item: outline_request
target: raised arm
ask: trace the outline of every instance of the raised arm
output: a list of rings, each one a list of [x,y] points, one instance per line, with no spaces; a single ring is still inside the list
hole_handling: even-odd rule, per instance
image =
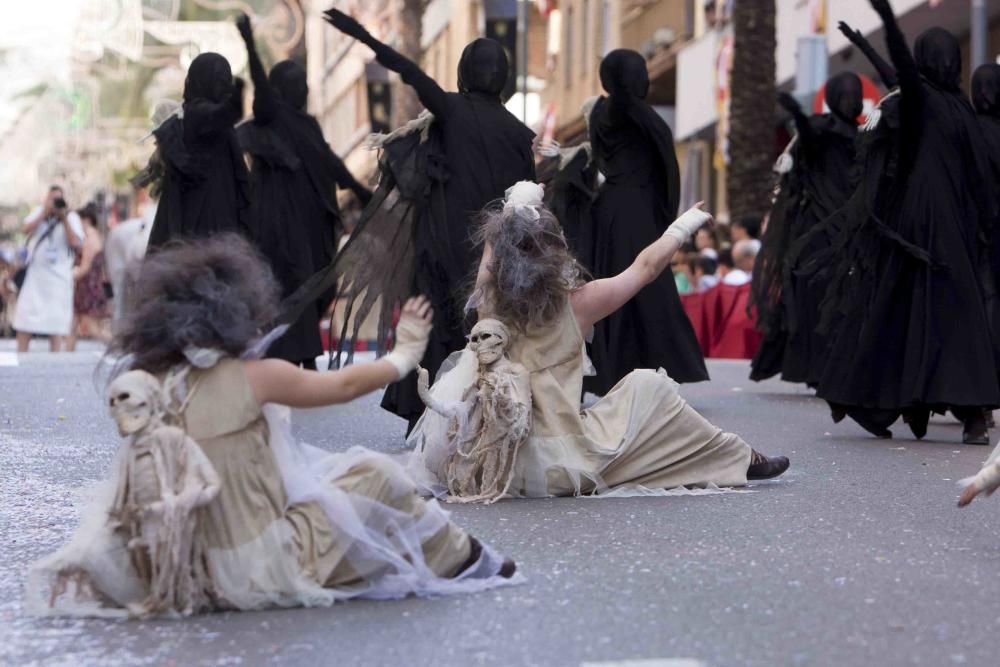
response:
[[[712,221],[712,215],[702,210],[700,203],[686,212],[673,222],[660,238],[641,252],[630,267],[617,276],[590,282],[573,294],[572,305],[581,331],[588,331],[593,325],[618,310],[642,289],[657,279],[670,264],[672,257],[700,227]]]
[[[367,45],[374,51],[377,61],[388,69],[398,73],[404,82],[414,88],[423,105],[437,118],[444,119],[447,112],[447,99],[445,91],[415,63],[375,38],[356,20],[336,9],[332,8],[325,12],[327,21],[343,33]]]
[[[794,121],[800,144],[807,149],[814,144],[815,134],[809,119],[793,96],[786,92],[782,92],[778,94],[778,104],[789,113]]]
[[[243,40],[247,50],[249,67],[254,89],[253,113],[256,120],[262,123],[267,123],[273,119],[277,110],[277,100],[268,80],[267,76],[256,49],[250,19],[245,13],[239,16],[236,22],[237,28]]]
[[[885,86],[893,89],[898,83],[896,72],[892,65],[880,56],[868,40],[858,31],[853,29],[842,20],[837,26],[840,31],[855,47],[859,49],[875,68]]]
[[[419,297],[407,301],[396,329],[396,340],[394,350],[381,360],[372,363],[353,365],[340,370],[324,373],[303,370],[285,361],[273,359],[249,362],[245,365],[247,377],[259,403],[277,403],[296,408],[310,408],[345,403],[405,377],[416,368],[423,356],[430,332],[433,312],[427,298]]]
[[[870,0],[873,7],[883,21],[889,53],[896,70],[901,93],[900,100],[900,165],[911,165],[918,148],[921,136],[921,111],[924,101],[924,93],[918,68],[913,56],[899,27],[890,4],[888,0]]]

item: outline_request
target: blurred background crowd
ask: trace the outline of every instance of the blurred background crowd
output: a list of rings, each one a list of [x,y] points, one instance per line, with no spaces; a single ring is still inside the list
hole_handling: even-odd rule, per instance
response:
[[[361,181],[370,183],[376,172],[375,154],[364,147],[370,132],[387,131],[416,116],[421,106],[412,91],[372,59],[370,50],[323,24],[321,13],[332,0],[35,0],[3,3],[0,13],[0,335],[13,336],[32,220],[63,199],[65,223],[45,241],[68,257],[60,288],[47,286],[20,308],[70,309],[72,332],[65,341],[49,341],[50,349],[71,349],[77,335],[104,341],[110,330],[123,263],[141,253],[157,203],[129,182],[153,151],[151,114],[159,101],[180,99],[187,67],[197,54],[212,50],[227,57],[236,75],[246,77],[247,56],[232,19],[241,10],[253,18],[263,59],[269,64],[291,57],[308,71],[310,112],[316,116],[331,147]],[[644,54],[652,83],[648,100],[672,128],[681,169],[681,209],[703,200],[721,224],[713,231],[704,230],[673,266],[677,287],[708,355],[751,356],[752,322],[737,314],[746,297],[738,290],[749,283],[773,192],[772,164],[789,140],[788,118],[775,113],[775,91],[790,90],[806,109],[824,111],[823,81],[839,71],[852,70],[862,75],[867,112],[886,91],[876,72],[829,20],[831,0],[345,0],[335,4],[360,19],[376,36],[417,62],[446,89],[455,90],[457,62],[464,45],[477,36],[491,37],[505,46],[515,72],[505,92],[510,110],[547,141],[568,146],[587,138],[580,105],[601,90],[597,65],[608,51],[624,46]],[[894,8],[909,35],[937,24],[961,37],[967,72],[985,60],[988,42],[1000,36],[1000,5],[974,0],[895,0]],[[836,0],[836,15],[876,42],[882,26],[866,0]],[[732,315],[744,344],[720,347],[714,343]],[[342,192],[346,223],[357,215],[357,200]]]

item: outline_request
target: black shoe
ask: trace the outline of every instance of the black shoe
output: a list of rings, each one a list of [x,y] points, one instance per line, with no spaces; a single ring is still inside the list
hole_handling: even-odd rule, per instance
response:
[[[985,413],[980,411],[970,417],[964,422],[963,437],[963,444],[974,445],[989,445],[989,433],[985,417]]]
[[[509,579],[513,577],[516,572],[517,567],[514,561],[510,559],[505,559],[500,569],[499,574],[502,578]]]
[[[766,480],[776,478],[785,472],[790,467],[790,462],[788,458],[783,456],[767,457],[755,451],[752,451],[751,462],[747,470],[747,480]]]
[[[926,436],[930,414],[930,410],[924,409],[916,409],[903,414],[903,418],[905,423],[909,426],[912,433],[918,440],[922,439]]]

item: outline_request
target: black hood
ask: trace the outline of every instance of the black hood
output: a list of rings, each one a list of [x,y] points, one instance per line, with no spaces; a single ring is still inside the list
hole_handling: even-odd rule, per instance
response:
[[[920,35],[915,42],[914,57],[920,72],[928,81],[942,89],[950,91],[958,91],[960,87],[961,70],[962,66],[961,47],[958,39],[948,31],[941,28],[931,28]]]
[[[509,76],[509,63],[506,53],[501,45],[493,39],[477,38],[464,48],[458,67],[458,84],[460,93],[479,93],[498,98],[505,87]]]
[[[297,63],[291,60],[286,60],[276,64],[271,70],[269,76],[269,83],[281,100],[292,107],[299,110],[305,110],[308,93],[307,75],[305,69]]]
[[[600,65],[600,80],[605,91],[612,97],[620,97],[625,96],[633,98],[644,99],[648,94],[650,83],[645,59],[642,55],[635,51],[627,49],[617,49],[610,52],[602,61]]]
[[[233,91],[233,78],[230,65],[224,57],[216,53],[208,52],[199,55],[193,60],[189,68],[185,82],[183,102],[190,102],[197,99],[204,99],[212,102],[221,103],[230,97]]]
[[[844,72],[831,77],[827,82],[825,92],[827,105],[834,116],[847,123],[855,125],[858,117],[863,112],[863,90],[860,78],[852,72]]]
[[[1000,64],[985,64],[976,69],[972,82],[972,101],[977,112],[984,115],[1000,116]]]

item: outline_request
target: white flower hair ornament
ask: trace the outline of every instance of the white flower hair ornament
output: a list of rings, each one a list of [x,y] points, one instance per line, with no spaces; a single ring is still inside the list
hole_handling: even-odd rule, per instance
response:
[[[538,209],[543,206],[544,187],[531,181],[520,181],[506,190],[503,209],[504,214],[518,213],[525,216],[534,221],[540,220],[540,213]]]

